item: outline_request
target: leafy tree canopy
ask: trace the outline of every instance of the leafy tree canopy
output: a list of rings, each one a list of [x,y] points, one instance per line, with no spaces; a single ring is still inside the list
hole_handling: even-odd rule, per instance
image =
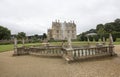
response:
[[[21,39],[26,38],[26,33],[22,32],[19,32],[17,36],[18,39]]]
[[[0,26],[0,40],[3,40],[10,39],[11,35],[11,31],[7,28],[2,26]]]

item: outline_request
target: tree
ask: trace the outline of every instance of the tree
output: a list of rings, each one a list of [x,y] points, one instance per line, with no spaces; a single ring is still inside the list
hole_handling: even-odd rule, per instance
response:
[[[120,32],[120,19],[116,19],[114,22],[114,28],[116,32]]]
[[[96,27],[97,32],[100,28],[101,29],[105,27],[104,26],[103,24],[98,24]]]
[[[91,33],[98,33],[96,34],[100,37],[95,36],[97,37],[94,37],[97,42],[98,40],[98,38],[103,39],[104,36],[105,39],[109,38],[109,33],[111,33],[115,35],[114,37],[115,41],[114,39],[115,42],[116,38],[120,38],[120,19],[116,19],[116,20],[113,21],[115,22],[110,22],[103,24],[98,24],[96,27],[96,29],[91,29],[85,32],[84,31],[84,35],[82,34],[80,34],[80,40],[83,40],[83,42],[85,38],[84,38],[86,34]]]
[[[117,19],[113,22],[117,23],[120,23],[120,19]]]
[[[10,39],[11,35],[11,31],[7,28],[2,26],[0,26],[0,40],[3,40]]]
[[[91,29],[90,28],[89,33],[96,33],[96,29]]]
[[[85,34],[94,33],[96,33],[96,29],[90,29],[90,30],[85,32]]]
[[[93,36],[88,36],[89,40],[92,41],[93,41]]]
[[[39,42],[40,40],[40,38],[38,34],[35,34],[33,37],[33,41],[35,42]]]
[[[80,34],[80,41],[87,41],[87,37],[84,35],[87,35],[83,32],[84,33]]]
[[[112,35],[113,39],[113,42],[115,42],[117,38],[115,35]]]
[[[114,25],[113,24],[115,23],[106,23],[105,26],[105,31],[109,33],[113,32],[114,30]]]
[[[99,40],[99,36],[97,35],[95,35],[93,36],[96,42],[100,41]]]
[[[97,33],[100,37],[101,38],[102,38],[106,31],[105,32],[105,28],[103,24],[98,24],[96,28],[97,32]]]
[[[22,32],[19,32],[17,36],[18,39],[21,39],[26,38],[26,33]]]
[[[37,34],[35,34],[34,37],[35,39],[39,39],[39,35]]]
[[[42,38],[43,36],[43,40],[47,38],[46,32],[45,34],[44,32]]]

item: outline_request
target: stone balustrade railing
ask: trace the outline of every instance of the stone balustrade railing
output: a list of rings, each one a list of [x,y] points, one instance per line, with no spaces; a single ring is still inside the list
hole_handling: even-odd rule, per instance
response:
[[[115,54],[113,51],[114,46],[104,46],[102,47],[96,47],[82,48],[77,48],[69,50],[66,50],[66,52],[64,57],[67,57],[65,59],[68,61],[78,59],[90,57],[101,56],[110,55],[111,56]]]
[[[32,54],[36,55],[51,56],[62,56],[68,61],[78,59],[89,57],[97,56],[108,55],[112,55],[110,56],[114,55],[114,54],[113,50],[114,46],[105,46],[101,47],[91,47],[83,48],[79,48],[69,49],[71,50],[64,49],[61,47],[50,47],[46,48],[40,47],[42,48],[38,47],[21,47],[17,48],[17,52],[16,55]]]
[[[29,53],[32,54],[40,55],[53,56],[62,56],[63,52],[61,48],[30,48],[29,51],[30,49]]]
[[[97,56],[110,55],[110,56],[115,55],[115,52],[113,50],[114,46],[113,45],[113,41],[111,33],[110,36],[110,42],[108,46],[105,46],[105,44],[101,45],[103,44],[99,44],[95,46],[97,47],[90,47],[90,46],[89,44],[87,45],[89,46],[85,47],[80,48],[82,47],[75,48],[77,47],[73,48],[72,49],[70,37],[68,41],[68,46],[67,46],[69,48],[65,48],[67,47],[65,46],[63,45],[62,47],[58,46],[49,46],[48,43],[42,43],[46,45],[42,46],[39,46],[35,47],[37,46],[25,47],[24,44],[24,38],[23,41],[23,47],[19,47],[18,49],[17,44],[17,40],[15,37],[14,42],[14,54],[12,55],[17,55],[32,54],[38,55],[51,56],[63,56],[61,57],[65,58],[65,60],[69,61],[84,58]],[[89,39],[88,38],[88,43],[89,43]]]
[[[17,51],[16,55],[22,55],[31,54],[40,55],[53,56],[62,56],[62,55],[64,52],[61,47],[54,47],[46,48],[40,47],[42,48],[38,47],[19,47],[18,49],[17,47]]]

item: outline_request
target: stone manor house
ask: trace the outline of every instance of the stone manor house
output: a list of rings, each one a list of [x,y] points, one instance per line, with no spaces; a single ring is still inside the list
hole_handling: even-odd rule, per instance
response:
[[[56,22],[52,22],[52,28],[50,29],[48,29],[47,34],[48,39],[51,40],[49,39],[60,40],[65,40],[69,38],[74,39],[76,39],[76,23],[75,25],[74,21],[66,22],[67,21],[61,22],[58,20],[54,21]]]

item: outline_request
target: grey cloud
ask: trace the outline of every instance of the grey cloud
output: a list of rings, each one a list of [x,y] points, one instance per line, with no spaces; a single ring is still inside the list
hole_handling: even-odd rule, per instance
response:
[[[120,18],[120,1],[118,0],[0,0],[0,25],[6,26],[7,27],[11,29],[12,33],[16,33],[21,31],[25,31],[28,35],[35,34],[41,34],[47,31],[48,28],[51,27],[51,23],[56,19],[58,19],[62,21],[67,21],[74,20],[77,25],[77,32],[78,34],[81,32],[88,30],[92,28],[95,28],[97,24],[102,23],[114,21],[114,19],[119,18]]]

